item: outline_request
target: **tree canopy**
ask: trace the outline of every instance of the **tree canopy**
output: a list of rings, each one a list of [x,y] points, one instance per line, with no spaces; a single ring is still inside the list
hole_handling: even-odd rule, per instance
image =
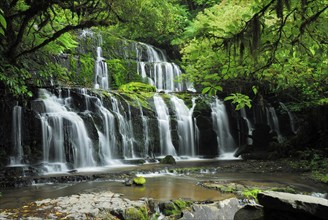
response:
[[[27,82],[37,83],[50,77],[64,78],[68,82],[76,78],[70,76],[70,71],[52,61],[51,57],[60,53],[75,54],[78,43],[76,31],[81,29],[99,26],[104,26],[106,31],[116,36],[153,44],[168,50],[168,54],[175,54],[176,61],[180,63],[189,78],[201,92],[214,94],[221,90],[240,107],[248,106],[254,96],[267,93],[273,93],[289,99],[301,106],[327,103],[328,64],[327,49],[328,36],[327,17],[328,0],[311,1],[307,0],[242,0],[165,0],[161,1],[151,0],[41,0],[2,0],[0,4],[0,48],[1,58],[0,73],[1,87],[17,94],[28,94]],[[93,63],[88,58],[85,63]]]
[[[280,0],[246,1],[233,1],[226,1],[208,8],[198,14],[185,31],[182,50],[184,67],[192,80],[202,85],[207,91],[224,89],[228,92],[240,92],[249,93],[254,86],[263,92],[283,93],[296,101],[314,103],[327,103],[328,62],[327,39],[327,1],[284,1]]]

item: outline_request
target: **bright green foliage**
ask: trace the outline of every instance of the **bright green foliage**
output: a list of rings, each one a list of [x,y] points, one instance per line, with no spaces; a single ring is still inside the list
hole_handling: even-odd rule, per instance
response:
[[[118,90],[118,91],[125,92],[156,92],[156,88],[154,86],[147,84],[146,84],[139,82],[130,82],[132,83],[125,84],[120,86]]]
[[[119,59],[109,59],[111,60],[106,60],[108,66],[108,70],[110,74],[113,73],[114,85],[111,86],[116,88],[131,81],[141,81],[141,76],[138,75],[136,71],[136,67],[134,68],[135,72],[130,71],[130,68],[128,68],[129,63],[127,61]]]
[[[3,12],[0,8],[0,38],[2,34],[3,37],[5,33],[5,29],[7,28],[7,24],[6,20],[3,15]]]
[[[261,193],[261,190],[257,188],[252,188],[254,189],[249,189],[242,192],[242,195],[249,199],[253,199],[257,200],[257,195],[260,191]]]
[[[236,110],[239,110],[245,107],[251,108],[251,98],[250,100],[249,96],[239,93],[234,93],[230,95],[226,97],[225,97],[224,101],[232,101],[232,104],[236,104]]]
[[[326,86],[328,78],[328,51],[326,42],[328,30],[327,24],[327,1],[323,0],[317,1],[272,1],[267,0],[255,1],[241,1],[234,0],[230,1],[224,1],[200,12],[186,29],[181,51],[183,55],[182,59],[184,68],[189,75],[190,80],[203,86],[207,92],[216,85],[222,86],[224,92],[229,93],[239,92],[249,94],[255,88],[250,86],[256,84],[256,93],[269,92],[285,95],[289,94],[293,100],[302,100],[299,104],[303,106],[324,103],[328,94]]]
[[[69,69],[70,73],[69,78],[69,82],[70,82],[75,85],[82,85],[88,87],[92,87],[94,82],[94,65],[95,61],[93,55],[94,54],[88,53],[84,54],[76,55],[71,55],[69,58],[70,64]]]
[[[117,4],[121,4],[121,10],[117,11],[118,15],[125,21],[110,29],[111,32],[127,38],[155,44],[159,44],[168,43],[176,37],[183,33],[183,29],[186,25],[188,21],[188,14],[185,8],[179,5],[177,0],[166,0],[162,1],[154,0],[144,0],[140,1],[130,0],[125,1],[121,1]]]

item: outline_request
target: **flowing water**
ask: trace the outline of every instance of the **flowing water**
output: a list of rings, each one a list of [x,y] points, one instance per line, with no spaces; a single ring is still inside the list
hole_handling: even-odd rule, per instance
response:
[[[266,110],[268,125],[270,126],[271,132],[276,132],[277,135],[277,139],[279,143],[282,143],[284,140],[284,138],[281,133],[280,129],[279,120],[278,118],[275,110],[274,107],[267,107]]]
[[[184,86],[182,82],[175,82],[181,76],[182,72],[180,68],[174,63],[168,62],[166,57],[163,52],[163,51],[150,45],[142,43],[138,43],[141,45],[136,47],[137,52],[137,56],[138,72],[146,82],[156,87],[158,91],[183,91]],[[143,57],[142,54],[147,54]]]
[[[250,138],[251,137],[253,133],[254,127],[250,120],[248,118],[246,114],[245,108],[241,108],[243,109],[240,109],[240,113],[242,118],[246,121],[248,132],[247,142],[248,145],[252,145],[253,144],[253,140],[254,139]]]
[[[173,104],[175,112],[176,119],[178,124],[179,146],[179,155],[182,156],[187,156],[196,157],[196,151],[198,144],[198,135],[197,130],[198,130],[197,126],[193,117],[193,112],[196,105],[195,99],[196,98],[192,99],[192,107],[189,109],[185,104],[183,100],[178,98],[178,97],[172,95],[170,99]]]
[[[19,166],[23,164],[24,164],[24,153],[22,143],[22,107],[17,105],[13,107],[12,116],[12,130],[13,150],[13,156],[10,157],[10,162],[9,166]]]
[[[230,128],[227,114],[225,106],[223,102],[217,98],[216,97],[210,105],[212,112],[213,130],[216,132],[218,145],[219,157],[222,159],[234,159],[235,157],[233,156],[236,149],[236,145],[234,140],[230,132]]]
[[[147,181],[143,187],[135,186],[125,186],[122,180],[108,179],[97,179],[93,181],[83,182],[69,182],[60,184],[54,183],[36,184],[30,187],[17,188],[13,189],[6,188],[1,189],[2,195],[0,202],[1,209],[8,208],[17,208],[29,202],[47,198],[54,198],[76,194],[88,193],[106,191],[123,194],[124,197],[132,200],[136,200],[146,197],[162,201],[166,201],[179,198],[188,199],[195,201],[213,201],[222,200],[236,196],[229,193],[222,193],[217,190],[209,189],[203,187],[199,185],[199,181],[215,181],[223,183],[227,183],[231,182],[240,184],[251,187],[283,188],[290,187],[302,192],[324,195],[328,190],[326,185],[316,184],[308,181],[296,174],[286,173],[270,173],[270,175],[262,173],[236,173],[216,172],[209,168],[209,170],[202,170],[198,173],[179,175],[167,172],[167,171],[151,173],[140,173],[136,175],[145,177]],[[115,172],[114,168],[109,172]],[[130,168],[129,169],[134,170],[137,168]]]
[[[102,57],[102,49],[100,45],[102,44],[102,39],[100,35],[99,38],[99,45],[96,50],[96,55],[97,55],[95,63],[95,73],[94,88],[97,89],[103,89],[107,90],[109,88],[109,84],[108,69],[107,64],[105,60],[106,59]]]
[[[69,109],[68,105],[70,97],[62,98],[56,96],[41,88],[39,96],[40,96],[39,101],[44,104],[45,112],[41,113],[40,114],[42,129],[43,151],[43,162],[47,172],[53,172],[67,170],[66,157],[65,152],[70,152],[70,160],[74,165],[75,168],[95,166],[96,163],[93,157],[93,145],[87,131],[83,119],[76,113],[67,109]],[[67,151],[64,147],[70,148]]]
[[[176,156],[177,154],[172,142],[171,130],[170,121],[170,117],[168,109],[162,97],[155,93],[154,98],[154,103],[157,115],[159,131],[160,146],[161,150],[161,155],[169,155]]]

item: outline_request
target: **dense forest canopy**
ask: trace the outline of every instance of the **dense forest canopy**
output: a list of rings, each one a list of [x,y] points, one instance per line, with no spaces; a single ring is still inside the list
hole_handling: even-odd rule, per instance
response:
[[[42,85],[42,81],[51,77],[69,84],[88,82],[78,79],[75,73],[53,62],[52,57],[64,52],[74,54],[78,45],[77,31],[82,29],[102,27],[101,30],[118,37],[150,43],[166,50],[183,68],[188,79],[193,82],[199,91],[212,94],[222,91],[239,107],[250,106],[251,100],[255,95],[273,93],[290,100],[295,108],[301,108],[310,105],[321,105],[327,103],[328,63],[328,37],[327,16],[328,0],[313,1],[307,0],[247,0],[243,1],[235,0],[165,0],[161,1],[151,0],[64,0],[3,0],[0,4],[0,49],[1,57],[0,72],[1,88],[16,95],[32,95],[29,91],[28,84]]]

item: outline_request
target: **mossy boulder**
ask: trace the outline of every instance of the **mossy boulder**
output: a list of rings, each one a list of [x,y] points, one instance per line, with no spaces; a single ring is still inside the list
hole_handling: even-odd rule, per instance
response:
[[[181,216],[182,210],[186,209],[192,205],[192,202],[183,200],[181,199],[176,200],[167,202],[160,203],[159,206],[160,211],[166,216],[174,217],[178,217]]]
[[[141,207],[130,207],[125,210],[124,209],[123,215],[124,219],[135,220],[147,220],[148,218],[148,213],[146,205]]]
[[[162,164],[176,164],[175,158],[171,155],[168,155],[164,157],[160,162]]]
[[[146,179],[144,177],[140,176],[139,177],[135,177],[133,180],[133,183],[136,185],[142,186],[143,185],[146,183]]]

